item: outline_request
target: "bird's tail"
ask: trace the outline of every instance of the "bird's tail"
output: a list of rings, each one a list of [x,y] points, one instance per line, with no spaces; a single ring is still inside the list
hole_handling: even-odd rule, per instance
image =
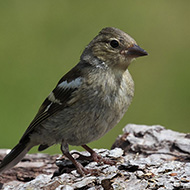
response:
[[[25,155],[34,145],[32,145],[29,141],[28,139],[28,141],[20,142],[9,152],[11,153],[8,153],[2,161],[0,165],[0,173],[2,173],[7,170],[11,168],[17,164]]]

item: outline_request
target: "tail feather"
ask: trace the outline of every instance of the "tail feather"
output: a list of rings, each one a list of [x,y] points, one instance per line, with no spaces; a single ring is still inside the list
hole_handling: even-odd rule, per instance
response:
[[[7,170],[11,168],[17,164],[26,154],[33,146],[34,145],[31,145],[29,141],[25,142],[20,142],[10,151],[11,152],[7,154],[3,160],[0,165],[0,173],[2,173]]]

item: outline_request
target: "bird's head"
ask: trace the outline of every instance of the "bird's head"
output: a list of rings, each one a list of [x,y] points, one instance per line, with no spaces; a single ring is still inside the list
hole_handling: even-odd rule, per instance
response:
[[[109,67],[118,68],[123,69],[121,70],[126,70],[133,59],[142,56],[149,55],[146,51],[139,47],[134,39],[124,32],[116,28],[111,27],[107,27],[107,28],[102,29],[98,35],[94,38],[86,48],[85,51],[89,53],[90,51],[92,55],[108,65]]]

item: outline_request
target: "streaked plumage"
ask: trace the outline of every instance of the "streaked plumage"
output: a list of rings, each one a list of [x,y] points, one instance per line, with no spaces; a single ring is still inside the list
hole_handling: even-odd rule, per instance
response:
[[[79,62],[74,68],[61,78],[54,90],[50,93],[41,106],[36,116],[31,123],[19,142],[0,164],[0,173],[16,165],[29,150],[34,146],[39,145],[39,152],[54,144],[60,143],[63,154],[70,158],[77,168],[78,172],[82,175],[89,172],[87,170],[71,159],[68,148],[68,144],[82,146],[86,149],[93,155],[93,150],[86,146],[85,144],[100,138],[117,124],[127,110],[131,102],[134,95],[134,83],[128,69],[128,67],[132,60],[137,57],[147,55],[147,53],[137,45],[134,39],[119,29],[109,27],[103,29],[90,43],[85,49],[82,54]]]

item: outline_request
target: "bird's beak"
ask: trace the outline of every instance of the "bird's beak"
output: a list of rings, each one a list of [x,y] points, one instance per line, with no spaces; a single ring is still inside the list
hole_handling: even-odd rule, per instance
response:
[[[133,45],[132,47],[128,48],[127,54],[126,55],[131,57],[134,58],[142,56],[145,56],[149,54],[145,51],[145,50],[141,48],[137,45]]]

